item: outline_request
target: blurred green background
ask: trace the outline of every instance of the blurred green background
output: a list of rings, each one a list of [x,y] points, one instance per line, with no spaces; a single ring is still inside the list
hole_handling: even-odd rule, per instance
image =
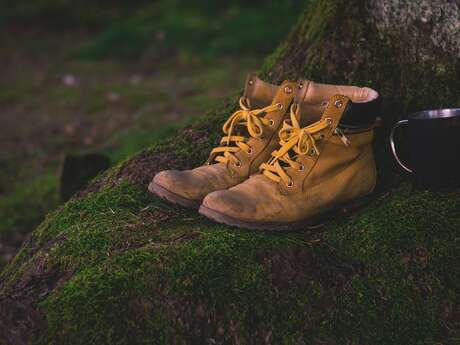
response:
[[[267,54],[273,51],[290,29],[305,1],[179,0],[136,1],[2,0],[0,4],[0,117],[1,121],[0,150],[0,269],[14,254],[29,232],[44,218],[45,214],[60,205],[59,186],[60,165],[67,153],[83,154],[95,152],[105,154],[113,165],[162,137],[172,134],[177,127],[182,126],[211,107],[220,97],[229,95],[242,86],[247,72],[256,69]]]

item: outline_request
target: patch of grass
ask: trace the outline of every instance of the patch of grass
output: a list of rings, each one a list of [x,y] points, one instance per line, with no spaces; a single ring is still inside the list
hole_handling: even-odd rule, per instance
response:
[[[48,91],[46,95],[47,97],[47,101],[54,106],[61,109],[71,108],[75,108],[81,102],[82,94],[82,89],[75,87],[70,87],[60,84],[59,84]]]
[[[23,95],[23,89],[22,91],[19,87],[17,88],[9,88],[4,90],[0,95],[0,105],[5,105],[13,103],[19,101]]]
[[[216,7],[214,3],[207,0],[192,3],[176,0],[174,1],[160,1],[148,7],[142,8],[139,13],[123,21],[116,22],[105,30],[99,37],[76,51],[77,56],[91,59],[111,56],[122,57],[138,56],[142,53],[147,51],[149,55],[160,56],[166,51],[173,50],[190,51],[201,55],[220,56],[227,54],[239,55],[249,50],[253,54],[262,54],[272,51],[277,42],[284,36],[291,26],[302,3],[298,1],[285,1],[281,3],[276,1],[243,3],[239,1],[230,1]],[[267,36],[271,39],[260,39]]]
[[[110,157],[111,162],[119,162],[143,150],[154,142],[163,139],[176,133],[177,131],[177,124],[163,124],[157,130],[153,131],[149,129],[143,129],[137,126],[133,129],[127,131],[114,136],[113,141],[114,147],[103,151]]]
[[[32,23],[55,29],[66,29],[85,26],[96,28],[100,27],[118,19],[123,18],[137,9],[137,6],[145,4],[147,1],[136,1],[136,7],[130,2],[120,0],[111,2],[111,6],[104,5],[102,2],[85,0],[70,4],[66,1],[58,0],[39,0],[32,2],[25,0],[3,0],[0,6],[0,24],[16,24],[29,25]]]
[[[53,208],[58,204],[57,181],[56,177],[51,174],[47,174],[34,179],[23,178],[22,182],[17,182],[10,192],[4,196],[0,197],[0,219],[3,219],[0,223],[0,239],[3,240],[15,234],[19,237],[25,234],[40,223],[44,218],[44,216],[48,210]]]

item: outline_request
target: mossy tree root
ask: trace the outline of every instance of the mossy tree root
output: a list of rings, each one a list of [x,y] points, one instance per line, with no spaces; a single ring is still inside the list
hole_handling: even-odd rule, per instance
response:
[[[460,337],[460,249],[460,192],[432,193],[418,191],[395,174],[386,149],[386,133],[392,122],[409,111],[425,108],[459,105],[460,65],[458,42],[459,12],[456,2],[403,2],[388,0],[369,1],[319,0],[310,2],[289,35],[262,67],[262,75],[275,83],[287,78],[310,78],[317,81],[371,86],[381,91],[385,100],[383,114],[385,125],[375,141],[381,179],[381,197],[357,214],[330,220],[321,231],[277,236],[237,230],[211,223],[194,213],[164,203],[146,193],[146,185],[155,172],[169,167],[186,168],[201,163],[219,136],[222,121],[234,107],[233,101],[228,100],[187,129],[126,161],[92,183],[88,189],[49,216],[35,231],[0,277],[0,344],[249,344],[332,344],[336,343],[397,344],[455,343]]]

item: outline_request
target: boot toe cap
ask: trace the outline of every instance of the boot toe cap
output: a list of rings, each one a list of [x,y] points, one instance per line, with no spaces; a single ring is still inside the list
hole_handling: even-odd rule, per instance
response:
[[[153,179],[153,183],[154,183],[162,187],[171,191],[174,191],[175,187],[176,185],[177,187],[177,181],[181,178],[180,173],[179,171],[173,170],[165,170],[167,171],[162,171],[156,174]]]
[[[185,172],[176,170],[167,170],[157,173],[154,177],[152,183],[153,183],[165,189],[170,192],[177,194],[185,198],[191,199],[195,199],[195,193],[193,193],[194,185],[193,181],[187,176]]]
[[[180,170],[168,170],[157,173],[153,179],[152,183],[157,185],[169,191],[189,200],[201,201],[209,191],[209,190],[213,188],[208,179],[192,170],[178,171]]]
[[[223,191],[219,191],[213,192],[207,195],[204,199],[202,205],[205,207],[221,214],[239,219],[249,219],[254,215],[256,211],[255,207],[251,207],[251,203],[245,202],[244,196],[236,192],[229,190],[225,190]]]

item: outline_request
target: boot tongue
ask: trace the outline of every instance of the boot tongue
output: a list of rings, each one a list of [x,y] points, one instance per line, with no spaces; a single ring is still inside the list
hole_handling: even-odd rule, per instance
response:
[[[257,77],[256,73],[249,73],[246,82],[243,96],[248,98],[252,109],[263,108],[271,104],[279,88],[279,86],[264,81]]]
[[[271,105],[280,87],[280,86],[266,82],[259,78],[256,74],[252,72],[248,74],[245,85],[243,96],[244,97],[248,98],[250,107],[251,110],[263,108]],[[249,133],[247,127],[239,125],[240,126],[236,126],[234,134],[242,136],[249,137]]]
[[[308,80],[304,80],[297,82],[298,89],[296,93],[295,102],[299,104],[300,107],[301,127],[308,125],[321,119],[323,113],[327,106],[327,103],[330,98],[336,95],[343,95],[349,97],[352,102],[357,103],[364,103],[375,99],[379,96],[377,92],[369,88],[365,87],[349,86],[325,84],[316,83]]]
[[[297,87],[296,94],[294,98],[294,103],[298,105],[299,109],[299,122],[301,128],[309,125],[321,119],[321,116],[325,109],[327,100],[330,97],[326,97],[317,87],[317,84],[311,81],[307,80],[302,80],[297,83]]]

